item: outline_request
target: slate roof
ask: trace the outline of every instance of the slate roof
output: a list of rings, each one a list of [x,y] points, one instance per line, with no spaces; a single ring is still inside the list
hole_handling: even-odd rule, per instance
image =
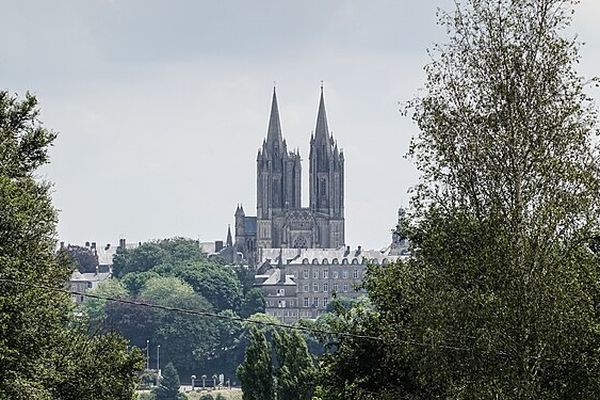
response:
[[[396,261],[399,258],[405,258],[409,256],[392,255],[387,252],[383,252],[379,250],[366,250],[350,249],[349,251],[344,247],[337,249],[317,249],[269,248],[261,249],[261,261],[274,265],[278,265],[280,254],[284,265],[289,264],[359,264],[373,263],[380,264]]]

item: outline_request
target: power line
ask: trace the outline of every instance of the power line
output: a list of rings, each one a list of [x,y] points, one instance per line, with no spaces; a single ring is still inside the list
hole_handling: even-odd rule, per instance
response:
[[[75,295],[107,301],[145,307],[184,314],[217,319],[248,323],[252,324],[299,331],[310,333],[315,333],[334,336],[381,341],[384,339],[376,336],[355,334],[346,332],[334,332],[316,328],[312,328],[275,322],[254,320],[235,316],[218,314],[204,311],[186,309],[177,307],[173,307],[156,304],[148,303],[142,301],[123,299],[97,295],[68,289],[28,283],[16,280],[0,278],[0,282],[8,283],[22,286]]]

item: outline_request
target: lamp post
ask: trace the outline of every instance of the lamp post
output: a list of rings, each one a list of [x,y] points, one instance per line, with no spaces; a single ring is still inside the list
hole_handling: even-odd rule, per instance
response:
[[[201,377],[202,381],[203,392],[205,389],[205,382],[207,378],[207,376],[206,375],[202,375]]]
[[[191,391],[193,392],[194,390],[196,375],[191,375]]]
[[[146,340],[146,370],[149,370],[150,368],[149,350],[149,340]]]
[[[157,345],[157,372],[160,377],[160,345],[161,344]]]

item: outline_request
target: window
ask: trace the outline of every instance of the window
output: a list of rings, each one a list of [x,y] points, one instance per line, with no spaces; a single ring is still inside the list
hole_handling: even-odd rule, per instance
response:
[[[328,279],[328,270],[326,269],[324,270],[323,271],[323,279]]]
[[[286,301],[284,300],[279,300],[278,303],[278,307],[281,308],[285,308],[286,306]]]
[[[303,272],[303,277],[304,279],[308,279],[309,277],[309,270],[305,269]]]
[[[309,285],[310,284],[306,283],[303,286],[303,290],[304,292],[308,292],[309,290]]]
[[[343,292],[348,292],[348,285],[346,282],[343,286]]]
[[[298,276],[298,272],[297,271],[293,271],[292,274],[294,278],[297,278]]]
[[[314,292],[318,292],[319,290],[319,284],[315,282],[314,284],[313,282],[313,290]]]
[[[309,299],[308,297],[304,297],[304,303],[303,301],[304,307],[309,307]]]
[[[316,297],[314,298],[313,299],[313,306],[315,307],[319,307],[319,299],[320,298]]]
[[[333,279],[338,279],[338,272],[339,271],[335,270],[333,272]]]
[[[285,296],[285,289],[277,289],[277,296],[282,297],[280,296]]]
[[[339,290],[339,286],[338,283],[335,283],[333,286],[333,291],[336,292]]]
[[[359,275],[359,273],[358,269],[355,269],[353,275],[354,279],[358,279]]]
[[[318,270],[314,270],[313,273],[313,279],[319,279],[319,272]]]
[[[342,273],[342,278],[344,279],[348,279],[348,271],[346,270],[345,269]]]
[[[328,283],[323,283],[323,292],[328,292]]]
[[[323,300],[323,307],[327,307],[328,305],[328,297],[324,297]]]

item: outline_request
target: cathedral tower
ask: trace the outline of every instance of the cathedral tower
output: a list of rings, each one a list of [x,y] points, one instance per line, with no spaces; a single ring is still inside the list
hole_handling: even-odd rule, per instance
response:
[[[343,152],[339,150],[337,144],[329,130],[324,101],[323,88],[322,86],[315,131],[311,137],[309,158],[310,164],[310,209],[315,215],[317,222],[317,244],[321,247],[335,248],[345,245],[344,228],[344,157]]]
[[[257,155],[257,239],[256,243],[257,247],[281,247],[280,239],[281,234],[278,230],[278,224],[273,224],[274,219],[284,211],[290,209],[296,209],[301,207],[301,165],[299,152],[288,152],[287,144],[282,135],[276,92],[274,87],[271,110],[266,138],[263,142],[262,146]]]

